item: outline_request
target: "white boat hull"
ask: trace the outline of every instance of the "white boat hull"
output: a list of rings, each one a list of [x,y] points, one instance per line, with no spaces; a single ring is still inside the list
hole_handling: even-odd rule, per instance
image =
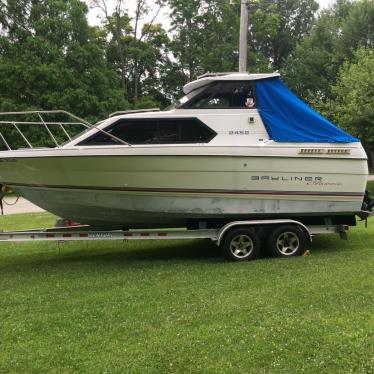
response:
[[[264,157],[184,155],[176,156],[159,155],[147,156],[80,156],[63,157],[15,158],[0,165],[1,180],[12,187],[15,191],[40,207],[59,216],[100,227],[139,228],[185,226],[186,221],[283,216],[281,217],[352,215],[360,211],[367,178],[366,160],[352,159],[298,159],[282,157]]]
[[[300,216],[319,216],[350,215],[360,211],[362,199],[350,200],[344,200],[340,198],[327,197],[315,199],[303,198],[292,196],[288,198],[251,197],[245,196],[235,197],[213,196],[204,197],[186,196],[167,193],[162,195],[86,190],[53,189],[22,187],[15,187],[23,196],[37,205],[61,217],[72,219],[78,222],[100,227],[128,227],[132,228],[171,227],[185,226],[188,220],[203,220],[241,218],[252,218],[264,216],[285,216],[289,217]]]

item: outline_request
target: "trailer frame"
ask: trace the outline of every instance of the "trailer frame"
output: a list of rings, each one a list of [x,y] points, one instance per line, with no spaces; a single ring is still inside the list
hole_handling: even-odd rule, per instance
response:
[[[180,239],[210,239],[218,246],[220,246],[225,235],[231,229],[237,227],[255,227],[276,226],[288,224],[301,228],[311,243],[313,236],[321,234],[332,234],[336,233],[340,235],[341,239],[346,239],[347,225],[315,225],[307,226],[298,221],[286,219],[273,219],[271,220],[255,220],[233,221],[220,228],[212,229],[204,229],[190,230],[186,229],[140,230],[95,230],[87,225],[82,225],[24,230],[6,231],[0,231],[0,242],[44,241],[57,241],[62,242],[66,241],[119,240],[158,240],[171,239],[175,240]]]

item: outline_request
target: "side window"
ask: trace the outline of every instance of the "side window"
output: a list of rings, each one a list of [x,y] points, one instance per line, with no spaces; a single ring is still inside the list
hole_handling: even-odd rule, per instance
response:
[[[109,127],[104,129],[106,132],[122,140],[131,144],[152,144],[157,137],[158,124],[156,120],[150,121],[133,121],[120,121]],[[99,132],[91,137],[82,141],[77,145],[108,145],[110,144],[115,145],[122,144],[103,132]]]
[[[187,109],[234,109],[255,108],[256,104],[254,101],[254,89],[251,81],[236,81],[234,82],[217,82],[209,85],[203,91],[181,106],[180,108]],[[254,104],[248,105],[248,101],[253,101]]]
[[[159,131],[157,140],[157,144],[169,144],[178,143],[180,138],[179,127],[177,122],[171,121],[160,120],[159,123]]]
[[[208,143],[217,135],[214,131],[197,119],[181,118],[167,118],[163,119],[158,119],[150,120],[146,119],[138,120],[122,120],[106,128],[105,131],[121,139],[130,144],[138,145],[143,144],[181,144]],[[79,143],[80,146],[85,145],[118,145],[122,144],[104,133],[99,132]]]
[[[157,138],[157,128],[158,126],[157,121],[152,121],[140,122],[136,121],[132,122],[123,121],[116,124],[111,133],[117,137],[131,144],[152,144]]]
[[[180,143],[207,143],[211,141],[217,134],[211,129],[200,122],[192,120],[188,120],[180,124]]]

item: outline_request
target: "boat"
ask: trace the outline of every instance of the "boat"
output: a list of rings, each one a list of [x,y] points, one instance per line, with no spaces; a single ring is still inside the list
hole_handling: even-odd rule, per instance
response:
[[[11,125],[25,143],[23,148],[13,149],[5,131],[0,130],[0,137],[7,149],[0,152],[0,182],[33,203],[57,216],[99,228],[161,228],[176,227],[199,228],[218,227],[226,222],[242,219],[288,218],[307,223],[355,224],[355,216],[367,210],[363,204],[368,173],[367,156],[359,140],[340,129],[312,109],[293,94],[282,81],[279,74],[208,73],[185,85],[183,89],[185,95],[174,108],[164,111],[158,110],[119,112],[93,126],[74,116],[76,122],[84,126],[84,131],[72,138],[63,122],[44,119],[52,112],[2,113],[0,125]],[[54,146],[47,148],[35,147],[21,128],[35,120],[22,121],[13,119],[20,114],[39,117],[40,123],[52,138]],[[67,142],[61,144],[52,130],[54,124],[69,138]],[[63,111],[53,111],[59,115]]]

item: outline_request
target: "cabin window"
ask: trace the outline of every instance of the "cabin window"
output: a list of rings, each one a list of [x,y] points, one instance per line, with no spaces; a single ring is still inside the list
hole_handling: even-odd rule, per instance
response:
[[[254,98],[254,84],[250,81],[233,81],[231,82],[218,82],[210,84],[197,95],[185,103],[179,106],[179,108],[186,109],[244,109],[249,107],[246,104],[248,98]],[[254,105],[250,107],[255,109],[256,103],[254,99]]]
[[[199,120],[194,118],[169,118],[165,119],[149,119],[121,120],[104,129],[105,131],[130,144],[181,144],[208,143],[216,136],[215,132]],[[80,142],[78,146],[95,145],[117,145],[122,144],[103,132],[99,132]]]

